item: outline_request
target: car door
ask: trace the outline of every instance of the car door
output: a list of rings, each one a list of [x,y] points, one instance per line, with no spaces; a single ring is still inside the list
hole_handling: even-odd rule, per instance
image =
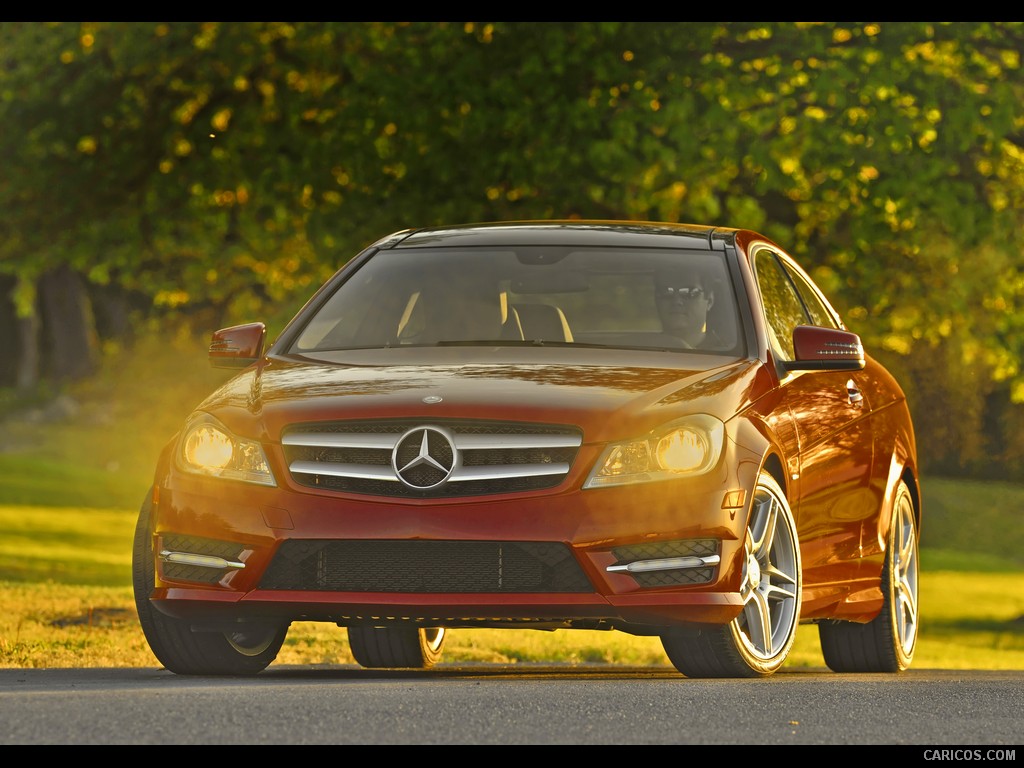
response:
[[[871,404],[866,396],[862,371],[784,371],[780,368],[781,404],[793,416],[799,445],[797,467],[789,466],[792,493],[791,504],[798,523],[805,582],[805,613],[813,613],[816,598],[826,602],[832,592],[827,585],[842,579],[857,578],[863,550],[862,533],[865,521],[877,514],[877,503],[872,492],[873,446],[869,415]],[[841,324],[803,271],[785,255],[765,246],[754,254],[755,271],[764,309],[770,347],[777,360],[794,360],[793,331],[798,325],[840,328]]]

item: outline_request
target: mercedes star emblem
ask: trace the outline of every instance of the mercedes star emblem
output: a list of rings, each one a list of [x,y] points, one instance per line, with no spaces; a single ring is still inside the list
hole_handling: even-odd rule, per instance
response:
[[[403,484],[417,490],[426,490],[434,488],[446,482],[458,465],[459,459],[453,436],[447,430],[434,426],[421,426],[407,431],[396,444],[392,454],[392,465],[396,474]]]

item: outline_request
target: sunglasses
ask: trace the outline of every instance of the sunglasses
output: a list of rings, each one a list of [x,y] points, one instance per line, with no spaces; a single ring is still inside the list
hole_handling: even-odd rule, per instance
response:
[[[664,299],[674,299],[678,298],[686,300],[692,300],[704,298],[705,292],[703,288],[698,286],[694,287],[675,287],[668,286],[659,288],[658,293],[658,297]]]

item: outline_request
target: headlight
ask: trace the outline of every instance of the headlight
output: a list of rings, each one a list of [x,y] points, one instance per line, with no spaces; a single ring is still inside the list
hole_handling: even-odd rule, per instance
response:
[[[724,423],[710,415],[698,414],[687,417],[645,437],[608,445],[583,487],[588,488],[665,480],[702,474],[712,469],[720,458],[724,441]]]
[[[198,474],[272,486],[276,484],[262,447],[258,442],[238,438],[211,416],[202,415],[187,425],[181,440],[179,457],[181,467],[186,471]]]

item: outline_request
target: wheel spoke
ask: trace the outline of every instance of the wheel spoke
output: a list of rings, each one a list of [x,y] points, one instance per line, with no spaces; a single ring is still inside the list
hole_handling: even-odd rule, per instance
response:
[[[774,538],[778,515],[777,501],[770,497],[759,506],[757,518],[754,522],[754,526],[751,530],[752,551],[759,561],[766,564],[769,551]]]
[[[905,582],[901,582],[896,594],[897,606],[897,614],[902,624],[908,623],[911,627],[916,626],[918,609],[917,608],[917,597],[915,592]],[[904,626],[901,626],[900,631],[901,638],[906,639],[906,630]]]
[[[279,629],[272,626],[253,628],[227,633],[224,636],[230,646],[238,653],[245,656],[258,656],[273,644]]]
[[[751,643],[760,652],[766,655],[770,655],[772,648],[772,631],[771,612],[766,597],[759,591],[755,590],[751,595],[745,606],[744,611],[747,633]]]
[[[790,589],[779,585],[771,584],[764,590],[764,594],[767,600],[779,602],[789,599],[796,599],[796,593],[795,589]],[[792,583],[795,588],[795,582]]]
[[[901,512],[899,523],[900,527],[900,537],[898,553],[900,563],[909,563],[914,556],[915,542],[915,537],[913,533],[913,525],[911,521],[905,519]]]
[[[432,651],[437,651],[443,643],[445,638],[445,628],[439,627],[437,628],[430,628],[422,630],[424,633],[424,639],[428,648]]]
[[[777,581],[781,581],[795,586],[797,582],[794,574],[788,573],[780,569],[773,564],[770,564],[766,571],[772,578],[773,584]]]
[[[896,588],[897,598],[908,606],[908,609],[916,615],[916,610],[917,596],[915,587],[910,578],[910,571],[903,573],[897,573],[893,575],[897,577]]]

